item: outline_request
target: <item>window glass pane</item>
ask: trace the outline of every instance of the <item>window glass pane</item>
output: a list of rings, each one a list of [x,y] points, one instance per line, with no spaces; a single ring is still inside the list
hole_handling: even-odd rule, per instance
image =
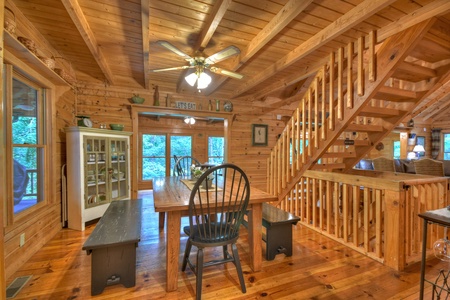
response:
[[[42,184],[39,183],[43,180],[39,177],[42,172],[38,172],[38,171],[42,165],[42,161],[40,153],[42,153],[41,149],[33,147],[13,147],[13,177],[14,199],[14,214],[18,213],[36,204],[42,200],[41,188]]]
[[[158,135],[144,134],[142,137],[142,173],[141,175],[143,180],[149,180],[155,177],[161,176],[165,176],[166,164],[165,156],[166,152],[166,135]]]
[[[222,164],[224,160],[224,138],[222,137],[214,137],[210,136],[212,137],[208,137],[208,162],[212,164]]]
[[[192,156],[192,137],[190,136],[175,136],[175,135],[170,137],[170,153],[171,157],[170,164],[170,174],[173,175],[173,169],[175,165],[175,161],[174,157],[175,155],[178,159],[179,158],[183,156]]]
[[[393,158],[396,159],[400,159],[401,152],[400,150],[401,146],[400,145],[400,141],[394,141],[393,144]]]
[[[444,139],[444,148],[443,146],[444,152],[444,159],[446,160],[450,159],[449,157],[450,155],[450,133],[449,135],[448,133],[443,135]]]
[[[20,81],[17,79],[13,79],[13,101],[12,108],[13,106],[12,127],[12,140],[13,144],[36,144],[38,131],[37,130],[37,90]]]

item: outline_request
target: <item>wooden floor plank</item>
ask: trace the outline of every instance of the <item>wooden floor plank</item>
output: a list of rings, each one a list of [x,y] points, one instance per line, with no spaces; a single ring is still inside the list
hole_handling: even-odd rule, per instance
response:
[[[402,272],[395,271],[299,224],[293,227],[293,256],[289,257],[280,254],[272,261],[263,260],[263,268],[261,272],[253,273],[249,265],[249,252],[246,229],[242,228],[238,246],[247,289],[246,295],[241,293],[235,267],[231,264],[205,268],[203,280],[203,299],[393,299],[418,299],[420,272],[420,263],[409,266]],[[177,292],[165,293],[165,233],[158,230],[158,214],[154,212],[151,194],[144,191],[139,194],[144,200],[142,232],[141,241],[137,250],[137,262],[136,287],[126,288],[120,284],[107,287],[101,295],[91,297],[90,271],[91,257],[81,250],[83,243],[96,225],[91,225],[83,232],[67,229],[62,230],[15,273],[12,277],[7,280],[7,285],[19,276],[34,275],[14,299],[164,299],[193,299],[195,295],[195,276],[189,269],[184,273],[180,271]],[[427,278],[433,279],[440,269],[449,267],[435,258],[427,262]],[[184,249],[186,236],[181,234],[180,263]],[[426,284],[426,299],[431,299],[431,284]],[[221,254],[221,248],[207,254],[207,258]],[[187,225],[186,220],[182,220],[183,225]]]

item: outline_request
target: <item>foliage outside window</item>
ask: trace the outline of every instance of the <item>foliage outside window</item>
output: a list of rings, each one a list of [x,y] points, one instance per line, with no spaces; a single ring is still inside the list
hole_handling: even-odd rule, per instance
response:
[[[192,150],[192,137],[190,136],[173,135],[165,134],[142,134],[142,180],[150,180],[155,177],[167,176],[172,175],[172,171],[175,163],[174,155],[178,157],[187,156],[191,156]]]
[[[12,107],[7,111],[11,112],[11,125],[6,127],[8,133],[11,137],[11,159],[13,164],[12,169],[13,182],[12,191],[14,202],[14,214],[17,214],[30,208],[43,201],[44,197],[45,171],[44,170],[45,166],[44,162],[46,148],[45,129],[45,90],[34,83],[14,72],[12,82],[5,82],[5,91],[6,95],[12,95],[11,99],[7,99],[7,105]],[[12,78],[8,76],[5,78]]]
[[[224,137],[210,136],[208,138],[208,163],[218,165],[223,163],[224,161],[224,141],[225,143]]]
[[[400,159],[401,153],[401,145],[400,141],[393,141],[393,158],[396,159]]]

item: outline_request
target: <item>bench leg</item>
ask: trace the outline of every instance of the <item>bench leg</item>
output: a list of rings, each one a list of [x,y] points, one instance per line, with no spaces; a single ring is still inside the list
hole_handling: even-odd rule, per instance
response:
[[[96,295],[101,294],[106,286],[120,283],[127,287],[131,287],[135,286],[136,270],[136,244],[130,244],[122,245],[114,247],[109,247],[92,250],[91,283],[91,295]]]
[[[267,227],[266,238],[266,260],[273,260],[277,254],[283,253],[287,256],[292,256],[292,224],[288,223],[284,223],[286,224],[275,225]]]

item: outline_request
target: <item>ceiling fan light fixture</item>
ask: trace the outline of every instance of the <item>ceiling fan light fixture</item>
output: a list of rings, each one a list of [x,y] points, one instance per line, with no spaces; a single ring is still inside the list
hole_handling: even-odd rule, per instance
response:
[[[201,72],[197,82],[197,88],[199,89],[203,89],[207,87],[211,82],[211,80],[212,80],[210,76],[204,72]]]
[[[198,77],[196,73],[193,73],[189,74],[189,75],[185,77],[185,79],[190,86],[194,86],[196,81]]]
[[[195,120],[193,117],[185,117],[184,122],[189,125],[194,125],[196,121]]]

